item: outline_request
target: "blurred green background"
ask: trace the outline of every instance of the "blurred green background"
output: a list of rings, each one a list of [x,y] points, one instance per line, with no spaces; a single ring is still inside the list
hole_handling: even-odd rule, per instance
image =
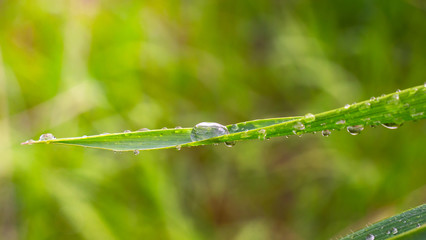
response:
[[[227,124],[262,118],[302,115],[308,112],[317,113],[386,93],[422,84],[426,81],[426,3],[421,0],[352,1],[276,0],[133,1],[129,0],[0,0],[0,239],[327,239],[341,236],[426,201],[426,125],[425,121],[410,122],[398,129],[368,128],[358,137],[343,131],[334,132],[327,139],[319,134],[259,141],[240,142],[231,149],[221,145],[186,149],[143,152],[139,155],[56,145],[21,146],[20,142],[50,131],[57,137],[70,137],[144,128],[190,127],[200,122],[209,121]]]

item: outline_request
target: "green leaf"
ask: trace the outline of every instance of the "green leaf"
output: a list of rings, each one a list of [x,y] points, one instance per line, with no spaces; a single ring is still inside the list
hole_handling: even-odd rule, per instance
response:
[[[390,239],[388,238],[397,239],[424,239],[425,234],[426,212],[426,204],[417,207],[409,210],[398,215],[396,215],[376,223],[370,226],[360,230],[345,237],[340,240],[354,239],[357,240],[375,239],[373,240]]]
[[[345,128],[355,136],[368,125],[383,125],[388,128],[394,129],[407,121],[425,119],[426,101],[426,87],[422,85],[411,88],[350,105],[314,115],[310,114],[302,116],[256,120],[239,123],[226,126],[230,134],[210,138],[199,141],[191,141],[191,134],[192,128],[166,129],[97,135],[85,137],[65,138],[35,141],[30,140],[21,144],[63,144],[120,151],[147,150],[188,147],[247,140],[252,139],[263,139],[280,136],[297,135],[314,132],[338,130]]]

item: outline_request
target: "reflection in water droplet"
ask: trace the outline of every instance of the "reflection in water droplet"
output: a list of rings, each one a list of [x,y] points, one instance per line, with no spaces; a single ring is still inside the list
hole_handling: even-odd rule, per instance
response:
[[[371,234],[370,234],[366,236],[366,240],[374,240],[375,238],[375,236]]]
[[[134,155],[138,155],[140,153],[139,150],[135,150],[133,151]]]
[[[361,133],[361,132],[364,128],[364,126],[362,125],[356,125],[354,126],[349,126],[347,127],[347,131],[352,135],[357,135]]]
[[[311,114],[312,113],[307,113],[304,117],[304,118],[307,123],[315,121],[315,115]]]
[[[394,235],[398,233],[398,229],[394,227],[393,227],[391,231],[392,231],[392,235],[393,233]]]
[[[39,139],[39,141],[43,141],[56,139],[54,135],[50,133],[44,133],[46,134],[42,134]]]
[[[338,121],[337,120],[336,124],[339,125],[345,124],[347,122],[343,119]]]
[[[331,133],[331,131],[329,130],[324,130],[323,129],[322,134],[324,137],[328,137]]]
[[[266,138],[266,131],[265,129],[262,129],[258,130],[258,139],[261,140],[265,140]]]
[[[203,122],[198,124],[192,129],[191,134],[190,136],[192,141],[199,141],[207,139],[224,135],[229,134],[229,133],[228,129],[224,126],[220,124],[212,122]]]
[[[403,124],[389,123],[385,123],[381,124],[382,126],[388,129],[396,129],[402,125]]]

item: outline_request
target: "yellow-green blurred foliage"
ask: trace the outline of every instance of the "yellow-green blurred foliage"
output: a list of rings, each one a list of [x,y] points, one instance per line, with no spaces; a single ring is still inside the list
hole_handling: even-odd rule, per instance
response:
[[[367,128],[360,136],[352,136],[345,132],[334,132],[327,139],[319,134],[239,143],[235,147],[211,146],[187,149],[143,152],[139,155],[56,145],[23,146],[19,143],[49,131],[59,138],[147,128],[189,127],[205,120],[226,124],[261,118],[290,116],[324,111],[382,94],[425,83],[426,77],[426,6],[422,0],[353,1],[275,0],[176,0],[166,1],[94,0],[0,0],[0,239],[300,239],[326,239],[343,235],[382,218],[426,201],[426,125],[424,121],[407,123],[397,130]]]

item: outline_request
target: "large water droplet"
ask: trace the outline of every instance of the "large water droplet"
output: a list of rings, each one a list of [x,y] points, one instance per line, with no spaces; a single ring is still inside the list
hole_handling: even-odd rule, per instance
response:
[[[324,137],[328,137],[331,133],[331,131],[329,130],[324,130],[323,129],[322,134]]]
[[[300,122],[297,122],[293,127],[294,129],[299,130],[304,130],[305,128],[304,124]]]
[[[43,141],[56,139],[54,135],[50,133],[44,133],[46,134],[42,134],[39,139],[39,141]]]
[[[375,238],[375,236],[371,234],[369,234],[366,236],[366,240],[374,240]]]
[[[349,126],[347,127],[347,131],[352,135],[357,135],[361,133],[364,128],[364,126],[362,125],[357,125],[353,126]]]
[[[385,123],[381,124],[382,126],[388,129],[396,129],[402,125],[403,124],[391,123]]]
[[[311,114],[312,113],[307,113],[304,117],[304,118],[307,123],[315,121],[315,115]]]
[[[220,124],[212,122],[203,122],[198,124],[192,129],[191,134],[190,136],[192,141],[199,141],[207,139],[224,135],[229,134],[229,133],[228,129],[224,126]]]
[[[393,233],[391,234],[395,234],[394,235],[398,233],[398,229],[394,227],[393,227],[391,231]]]

